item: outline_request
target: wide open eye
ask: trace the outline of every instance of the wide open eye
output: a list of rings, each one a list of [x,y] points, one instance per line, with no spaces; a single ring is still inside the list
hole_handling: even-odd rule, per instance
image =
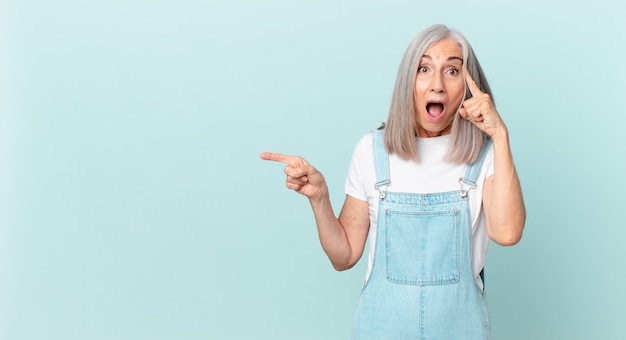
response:
[[[448,73],[453,76],[456,76],[460,74],[460,71],[459,70],[455,68],[452,68],[448,70]]]
[[[418,69],[418,73],[423,73],[428,72],[428,67],[424,66],[419,66]]]

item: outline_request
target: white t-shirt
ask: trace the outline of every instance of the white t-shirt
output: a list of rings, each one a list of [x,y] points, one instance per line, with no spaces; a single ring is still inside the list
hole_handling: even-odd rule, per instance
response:
[[[449,134],[441,137],[425,138],[417,138],[419,163],[402,159],[394,155],[389,156],[390,183],[387,187],[388,192],[418,193],[420,194],[446,192],[460,189],[459,178],[464,176],[467,168],[467,164],[454,164],[444,160],[450,138]],[[357,144],[354,151],[345,183],[345,193],[357,199],[368,202],[370,219],[368,268],[366,276],[367,282],[372,270],[375,247],[377,226],[379,194],[375,188],[376,178],[372,140],[372,134],[366,134]],[[470,209],[472,222],[473,258],[474,274],[478,285],[482,288],[480,273],[484,266],[489,244],[489,239],[486,231],[484,213],[482,207],[482,191],[485,178],[493,174],[493,144],[485,157],[483,166],[476,182],[478,187],[471,190],[470,201]]]

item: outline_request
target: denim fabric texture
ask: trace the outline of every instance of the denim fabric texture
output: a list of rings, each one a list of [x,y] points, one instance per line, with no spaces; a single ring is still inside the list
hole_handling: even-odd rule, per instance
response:
[[[490,142],[485,145],[478,160],[469,166],[464,177],[459,180],[460,186],[458,191],[429,194],[419,194],[387,192],[386,188],[394,180],[389,178],[388,155],[382,143],[383,131],[374,131],[373,141],[377,178],[376,189],[380,191],[378,218],[378,225],[372,273],[362,290],[353,325],[353,339],[444,339],[457,340],[490,339],[490,329],[486,296],[477,284],[473,275],[472,256],[471,220],[468,199],[472,192],[471,186],[479,173]]]

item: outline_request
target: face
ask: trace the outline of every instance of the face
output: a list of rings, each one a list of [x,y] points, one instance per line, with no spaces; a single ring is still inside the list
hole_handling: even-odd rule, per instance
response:
[[[452,121],[464,97],[464,80],[462,72],[463,60],[462,48],[451,39],[446,38],[430,46],[425,52],[420,61],[415,82],[415,115],[419,137],[433,137],[450,134]]]

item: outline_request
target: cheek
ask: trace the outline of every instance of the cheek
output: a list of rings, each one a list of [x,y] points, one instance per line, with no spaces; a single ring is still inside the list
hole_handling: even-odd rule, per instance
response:
[[[416,86],[413,96],[414,102],[414,104],[416,108],[422,106],[424,106],[419,104],[422,103],[424,103],[426,94],[425,96],[426,91],[423,89],[419,88]]]
[[[460,105],[464,98],[465,92],[463,83],[459,86],[455,86],[450,92],[450,96],[451,104],[452,104],[456,107],[460,106]]]
[[[426,86],[424,85],[419,82],[415,84],[414,93],[414,94],[416,98],[424,98],[425,95],[428,91],[428,86]]]

